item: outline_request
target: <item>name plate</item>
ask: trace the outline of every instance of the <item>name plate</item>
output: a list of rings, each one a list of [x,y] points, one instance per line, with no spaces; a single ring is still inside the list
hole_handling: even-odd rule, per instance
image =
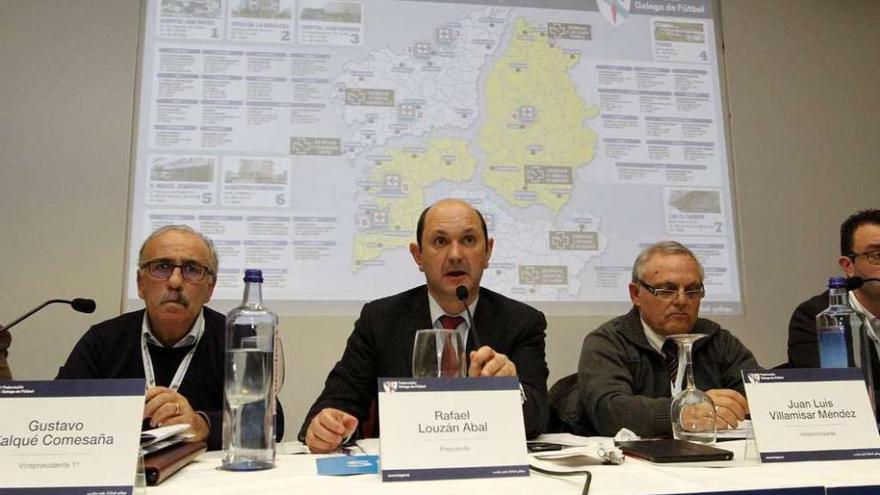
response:
[[[20,494],[127,495],[132,493],[140,439],[141,418],[143,414],[145,379],[121,379],[116,380],[0,381],[0,489],[2,493]]]
[[[855,368],[821,369],[743,370],[743,375],[757,447],[762,462],[775,462],[880,458],[880,436],[868,398],[866,386],[860,371]]]
[[[467,478],[528,476],[529,472],[519,383],[516,377],[486,377],[479,378],[379,378],[379,400],[381,471],[383,481],[405,481]]]

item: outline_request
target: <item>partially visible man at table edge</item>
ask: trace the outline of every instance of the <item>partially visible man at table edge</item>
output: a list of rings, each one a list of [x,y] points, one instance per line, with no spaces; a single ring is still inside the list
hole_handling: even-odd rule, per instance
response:
[[[8,351],[11,341],[11,334],[7,331],[3,331],[3,326],[0,324],[0,381],[5,381],[12,380],[11,368],[10,367],[7,360],[8,356]]]
[[[857,212],[849,216],[840,226],[840,252],[838,263],[846,277],[880,278],[880,209],[869,209]],[[788,332],[788,358],[791,366],[797,368],[818,368],[820,364],[815,320],[817,315],[829,306],[828,290],[803,302],[794,310],[790,320]],[[880,332],[880,282],[866,282],[864,286],[848,292],[850,305],[865,316],[865,322],[876,334]],[[876,349],[872,347],[869,353],[872,359],[875,389],[880,387],[880,369]],[[853,349],[852,338],[858,334],[845,334],[848,349],[851,357]],[[880,394],[875,394],[875,400],[880,400]]]

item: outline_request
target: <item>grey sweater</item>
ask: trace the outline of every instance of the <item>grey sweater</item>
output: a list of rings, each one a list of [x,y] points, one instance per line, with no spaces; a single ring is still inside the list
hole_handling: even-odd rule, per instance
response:
[[[670,405],[671,388],[663,357],[651,347],[644,333],[638,311],[635,307],[630,312],[605,323],[585,337],[578,367],[578,380],[581,420],[587,427],[603,436],[613,436],[622,428],[627,428],[639,435],[647,437],[671,435]],[[692,332],[709,335],[694,344],[693,353],[695,385],[699,390],[720,389],[732,389],[744,394],[740,370],[759,368],[752,354],[738,339],[715,323],[699,317]]]

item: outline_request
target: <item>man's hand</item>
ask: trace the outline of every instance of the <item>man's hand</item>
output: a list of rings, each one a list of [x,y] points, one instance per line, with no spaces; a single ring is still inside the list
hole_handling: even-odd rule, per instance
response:
[[[515,364],[505,355],[497,352],[488,346],[484,346],[479,349],[470,352],[470,365],[468,371],[468,376],[472,377],[505,376],[516,376],[517,372]]]
[[[746,398],[735,390],[725,389],[713,389],[706,392],[712,399],[715,404],[716,414],[716,428],[720,430],[733,429],[737,427],[740,421],[744,420],[749,411]]]
[[[202,441],[206,439],[209,433],[209,427],[204,417],[193,410],[186,398],[178,393],[166,387],[153,386],[149,388],[146,393],[143,417],[150,418],[150,426],[155,427],[179,424],[190,424],[190,429],[186,432],[192,435],[187,441]]]
[[[311,421],[305,437],[306,444],[312,453],[329,453],[335,451],[342,442],[354,432],[358,424],[357,418],[340,410],[332,408],[324,408]]]

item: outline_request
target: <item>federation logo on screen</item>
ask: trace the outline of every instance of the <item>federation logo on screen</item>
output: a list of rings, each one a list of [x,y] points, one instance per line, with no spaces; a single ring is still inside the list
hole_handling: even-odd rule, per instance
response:
[[[600,13],[609,23],[612,27],[616,27],[620,25],[625,21],[629,14],[631,0],[597,0],[597,5]]]

